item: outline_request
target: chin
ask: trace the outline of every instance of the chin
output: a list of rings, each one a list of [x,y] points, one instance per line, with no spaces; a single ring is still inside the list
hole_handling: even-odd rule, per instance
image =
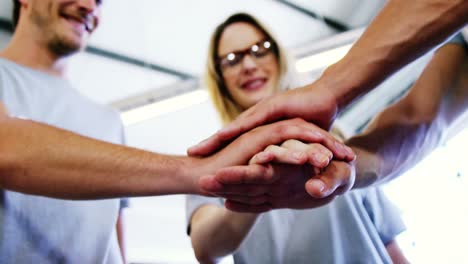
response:
[[[80,51],[84,48],[84,44],[82,40],[78,41],[77,39],[67,38],[57,38],[53,41],[49,42],[49,49],[55,54],[61,57],[62,56],[66,56],[71,55]]]

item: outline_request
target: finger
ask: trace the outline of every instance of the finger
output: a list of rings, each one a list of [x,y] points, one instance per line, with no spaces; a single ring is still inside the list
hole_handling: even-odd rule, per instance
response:
[[[269,159],[269,160],[265,158],[265,162],[256,162],[254,163],[260,164],[270,162],[272,162],[290,164],[297,164],[295,165],[303,164],[308,161],[307,160],[307,154],[304,152],[289,150],[289,149],[274,145],[271,145],[267,147],[263,153],[266,153],[263,155],[268,155]]]
[[[225,127],[218,132],[219,136],[226,139],[231,139],[243,133],[261,125],[274,121],[281,119],[284,116],[281,111],[282,100],[277,100],[278,96],[273,96],[269,98],[261,101],[255,105],[251,107],[239,115],[235,120]]]
[[[277,145],[289,139],[294,138],[306,142],[321,142],[323,138],[322,134],[317,131],[317,127],[304,121],[304,120],[297,118],[290,120],[286,120],[256,128],[255,129],[244,134],[217,153],[214,157],[222,159],[219,164],[226,162],[225,166],[229,165],[244,164],[248,163],[249,159],[270,145]],[[225,157],[230,157],[228,163]]]
[[[351,161],[355,159],[355,155],[351,148],[348,147],[343,143],[337,139],[327,131],[313,124],[309,123],[310,126],[313,126],[309,129],[315,129],[317,133],[321,135],[322,139],[320,142],[319,141],[313,142],[307,141],[311,143],[320,143],[332,152],[334,158],[340,160]]]
[[[307,144],[297,140],[286,140],[281,146],[289,149],[304,153],[307,155],[307,159],[310,165],[321,169],[325,168],[333,157],[333,153],[328,149],[322,145],[317,143]]]
[[[225,140],[217,133],[210,137],[198,143],[198,144],[187,149],[187,155],[192,156],[199,156],[204,157],[216,152],[220,149],[221,149],[231,141],[229,140]]]
[[[280,119],[281,115],[277,115],[280,113],[280,108],[276,106],[276,102],[272,98],[267,101],[262,101],[245,111],[227,126],[205,140],[196,145],[188,149],[188,154],[192,156],[206,156],[211,154],[222,148],[225,144],[242,134],[256,127],[269,122]]]
[[[269,204],[253,205],[249,205],[229,200],[226,200],[225,205],[226,208],[232,211],[238,212],[242,212],[247,213],[247,212],[254,213],[262,213],[270,211],[272,209],[270,205]]]
[[[228,198],[233,197],[245,197],[250,199],[251,198],[259,196],[264,195],[269,192],[269,185],[247,184],[239,184],[237,185],[223,185],[223,187],[213,192],[209,192],[214,195],[228,199]]]
[[[269,184],[275,181],[278,176],[279,175],[275,175],[272,166],[269,164],[263,165],[254,164],[246,166],[234,166],[221,169],[216,172],[215,176],[215,180],[220,183],[224,185],[225,188],[227,184],[228,185],[251,184]]]
[[[352,165],[345,162],[338,161],[334,161],[330,164],[334,164],[329,167],[321,174],[314,177],[307,182],[305,187],[307,192],[314,198],[323,198],[329,196],[333,194],[341,194],[347,191],[351,188],[354,183],[355,176],[354,171],[351,167]]]
[[[273,161],[274,157],[274,153],[262,151],[263,152],[258,153],[252,157],[249,161],[249,165],[252,164],[264,164]]]
[[[206,176],[202,176],[198,181],[198,184],[202,192],[209,193],[213,193],[217,192],[222,191],[224,186],[216,180],[214,175],[210,175]]]
[[[241,195],[224,195],[220,197],[222,197],[226,199],[227,200],[231,201],[248,205],[261,205],[269,202],[270,197],[266,195],[249,196]]]

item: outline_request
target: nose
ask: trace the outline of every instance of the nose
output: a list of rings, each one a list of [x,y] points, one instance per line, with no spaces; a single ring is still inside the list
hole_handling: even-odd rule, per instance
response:
[[[257,65],[256,61],[252,57],[250,54],[248,54],[243,58],[242,63],[243,70],[246,72],[250,72],[253,71],[257,69]]]

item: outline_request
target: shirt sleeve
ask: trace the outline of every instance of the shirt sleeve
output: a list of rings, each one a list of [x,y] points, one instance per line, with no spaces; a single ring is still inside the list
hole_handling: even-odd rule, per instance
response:
[[[376,187],[367,188],[364,196],[363,202],[366,209],[383,243],[386,245],[393,240],[395,237],[406,229],[405,225],[403,221],[399,210],[388,198],[380,188]]]
[[[462,30],[461,32],[463,37],[465,41],[465,43],[468,43],[468,26],[465,26]]]
[[[188,236],[190,236],[191,227],[190,224],[193,213],[202,206],[205,205],[209,204],[221,206],[224,204],[223,199],[219,198],[206,197],[197,195],[187,195],[186,198],[186,219],[187,227],[186,231]]]
[[[444,45],[449,44],[457,44],[462,46],[467,50],[468,50],[468,46],[466,41],[463,35],[462,36],[462,32],[459,32],[452,37],[447,40],[444,44]]]

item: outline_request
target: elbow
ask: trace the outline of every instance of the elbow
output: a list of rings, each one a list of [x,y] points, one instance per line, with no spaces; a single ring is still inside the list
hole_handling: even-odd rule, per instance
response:
[[[217,262],[215,257],[213,256],[211,251],[206,249],[199,245],[198,245],[192,241],[193,248],[195,256],[198,262],[204,264],[213,264]]]
[[[215,259],[214,259],[209,256],[205,255],[195,254],[195,256],[198,262],[202,264],[213,264],[217,263]]]
[[[197,238],[196,234],[192,234],[192,245],[195,256],[199,263],[208,264],[216,263],[222,258],[226,256],[231,254],[237,250],[241,243],[228,243],[219,241],[212,243],[206,243],[209,238],[205,237],[201,240]]]

